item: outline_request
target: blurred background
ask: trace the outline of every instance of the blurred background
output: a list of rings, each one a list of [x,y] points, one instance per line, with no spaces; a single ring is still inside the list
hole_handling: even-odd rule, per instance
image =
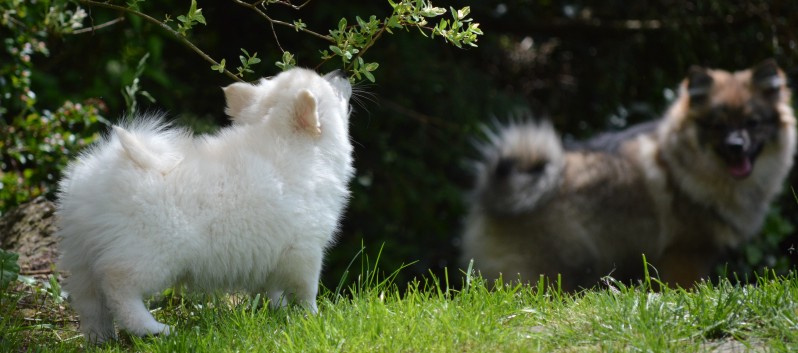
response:
[[[439,38],[426,38],[413,30],[385,34],[365,56],[378,64],[375,83],[358,83],[351,125],[358,174],[351,184],[353,194],[335,247],[327,257],[323,281],[329,289],[355,278],[343,274],[352,262],[351,273],[359,273],[363,252],[387,274],[408,265],[396,274],[397,284],[431,274],[459,284],[459,234],[465,209],[464,199],[472,181],[468,160],[478,156],[470,141],[481,137],[480,124],[527,116],[551,119],[565,139],[580,139],[660,116],[691,64],[737,71],[775,57],[793,83],[798,81],[798,2],[791,0],[754,1],[692,0],[622,1],[485,0],[481,1],[433,1],[435,7],[471,7],[471,16],[484,32],[475,48],[458,49]],[[0,213],[41,193],[53,199],[54,185],[65,163],[129,109],[133,97],[140,111],[164,111],[178,122],[207,133],[227,124],[221,87],[233,82],[161,28],[130,14],[83,4],[85,19],[76,10],[75,2],[10,1],[1,5],[0,100],[2,168],[0,191]],[[244,79],[275,75],[282,48],[296,54],[297,65],[328,71],[341,67],[339,62],[321,63],[318,52],[330,43],[286,27],[272,27],[263,18],[231,1],[198,1],[207,24],[194,27],[187,38],[212,57],[237,63],[242,47],[262,59]],[[760,237],[729,260],[728,270],[744,274],[767,267],[783,272],[795,265],[797,206],[789,186],[797,182],[793,172]],[[269,16],[288,22],[301,18],[309,28],[322,33],[335,27],[342,17],[387,17],[391,10],[388,1],[315,1],[298,10],[283,6],[270,6]],[[142,11],[158,19],[186,13],[191,1],[187,1],[136,2]],[[46,15],[53,3],[63,7],[58,15]],[[103,27],[81,32],[75,23]]]

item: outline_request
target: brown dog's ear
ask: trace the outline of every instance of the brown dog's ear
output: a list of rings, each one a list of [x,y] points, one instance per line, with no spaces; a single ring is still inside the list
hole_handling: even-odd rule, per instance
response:
[[[690,105],[701,105],[706,103],[714,80],[707,69],[696,66],[690,66],[686,80],[687,92],[690,98]]]
[[[253,103],[257,91],[256,87],[250,84],[237,82],[223,88],[227,105],[225,109],[225,113],[234,119],[240,117],[241,111],[245,108]]]
[[[299,130],[307,133],[314,137],[317,137],[321,135],[321,126],[317,110],[317,102],[315,97],[309,90],[303,89],[297,95],[294,102],[293,116],[295,127]]]
[[[751,80],[752,82],[752,88],[766,99],[775,102],[780,98],[780,93],[782,88],[786,83],[783,74],[774,59],[769,59],[752,68]]]

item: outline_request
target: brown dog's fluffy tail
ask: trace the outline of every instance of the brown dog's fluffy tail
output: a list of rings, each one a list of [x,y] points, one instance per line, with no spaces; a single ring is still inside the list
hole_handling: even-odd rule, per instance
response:
[[[486,127],[485,131],[489,140],[478,145],[482,156],[481,160],[475,163],[476,181],[473,196],[474,200],[484,211],[498,216],[505,215],[515,215],[532,211],[554,191],[559,183],[564,165],[564,152],[562,144],[549,121],[528,122],[512,123],[492,129]]]

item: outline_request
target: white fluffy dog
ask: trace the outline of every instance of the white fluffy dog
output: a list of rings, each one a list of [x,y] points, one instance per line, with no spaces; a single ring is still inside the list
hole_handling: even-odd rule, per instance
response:
[[[136,335],[169,334],[170,327],[155,320],[143,303],[143,298],[178,283],[204,291],[239,290],[268,293],[272,305],[282,305],[284,292],[315,313],[317,309],[315,299],[325,249],[331,244],[349,195],[348,183],[353,175],[352,152],[348,131],[350,84],[339,72],[322,77],[307,69],[292,69],[255,85],[236,83],[224,88],[228,113],[233,119],[233,124],[214,135],[192,138],[189,131],[171,128],[156,118],[139,118],[125,128],[115,126],[112,134],[70,164],[60,185],[58,212],[63,255],[59,267],[72,273],[64,286],[71,295],[71,304],[80,316],[81,328],[88,340],[96,343],[115,338],[114,320],[126,331]]]

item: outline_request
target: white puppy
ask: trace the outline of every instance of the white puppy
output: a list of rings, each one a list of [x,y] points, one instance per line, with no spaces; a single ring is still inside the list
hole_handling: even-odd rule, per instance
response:
[[[59,267],[72,273],[64,287],[71,295],[71,304],[80,316],[81,329],[89,341],[98,343],[115,337],[114,322],[135,335],[169,334],[170,327],[155,320],[143,303],[143,298],[178,283],[206,291],[242,289],[253,292],[267,292],[273,304],[283,303],[283,293],[290,295],[314,313],[318,310],[315,302],[324,251],[331,244],[349,195],[348,183],[353,175],[352,148],[348,133],[350,83],[336,72],[323,77],[307,69],[292,69],[254,85],[237,83],[224,88],[228,113],[233,119],[233,124],[214,135],[192,138],[189,131],[171,128],[156,118],[139,118],[125,128],[114,126],[114,132],[70,164],[60,185],[58,212],[63,255]]]

